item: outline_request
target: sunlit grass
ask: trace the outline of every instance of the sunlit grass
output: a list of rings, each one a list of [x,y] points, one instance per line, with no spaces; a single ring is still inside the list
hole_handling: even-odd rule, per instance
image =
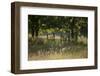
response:
[[[89,57],[88,56],[87,43],[84,43],[80,41],[81,42],[75,43],[67,43],[63,41],[61,44],[61,41],[57,40],[44,40],[42,43],[41,38],[38,45],[38,41],[35,40],[33,44],[31,44],[31,47],[29,47],[28,51],[29,49],[28,56],[28,60],[49,60],[64,59],[81,59]]]
[[[42,53],[38,55],[37,55],[33,53],[29,53],[29,55],[28,59],[31,60],[50,60],[63,59],[82,59],[80,58],[84,59],[82,58],[87,58],[87,50],[85,49],[80,51],[75,51],[71,52],[73,51],[61,52],[59,53],[55,52],[51,53],[48,55],[49,54],[46,55]]]

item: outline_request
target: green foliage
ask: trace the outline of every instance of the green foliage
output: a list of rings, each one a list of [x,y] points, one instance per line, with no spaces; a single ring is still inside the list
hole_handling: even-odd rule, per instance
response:
[[[87,56],[87,39],[88,35],[87,37],[88,31],[88,18],[86,17],[79,17],[63,16],[48,16],[32,15],[28,15],[28,49],[30,54],[32,53],[37,56],[36,60],[37,59],[43,59],[42,57],[47,58],[45,59],[50,59],[46,57],[54,57],[56,56],[58,58],[74,58],[78,56],[80,56],[77,58],[86,58]],[[35,56],[32,55],[34,60]],[[40,58],[39,58],[38,57],[40,56]],[[68,57],[69,56],[71,57]]]
[[[29,31],[27,32],[31,33],[33,38],[39,37],[37,36],[40,35],[44,34],[48,36],[48,34],[54,34],[55,37],[55,33],[56,35],[58,31],[60,33],[58,34],[66,33],[69,41],[77,41],[79,36],[83,36],[87,37],[88,27],[88,18],[86,17],[75,17],[61,16],[44,16],[40,15],[42,16],[38,15],[29,15],[28,18],[28,26],[29,24],[28,29]]]

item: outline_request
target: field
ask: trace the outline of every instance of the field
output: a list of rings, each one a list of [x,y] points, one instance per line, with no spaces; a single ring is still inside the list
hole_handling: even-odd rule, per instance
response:
[[[87,50],[87,43],[85,38],[82,39],[82,37],[77,43],[71,42],[73,43],[66,42],[66,40],[60,40],[60,39],[59,37],[55,37],[55,39],[46,39],[44,36],[44,39],[42,35],[42,38],[40,38],[33,40],[33,42],[32,44],[30,40],[29,45],[30,46],[28,50],[29,50],[28,60],[48,60],[63,59],[74,59],[87,58],[88,51]]]

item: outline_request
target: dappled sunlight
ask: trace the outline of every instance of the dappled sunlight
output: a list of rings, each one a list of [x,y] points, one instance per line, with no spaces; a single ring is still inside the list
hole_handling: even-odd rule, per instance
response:
[[[88,18],[86,17],[78,17],[62,16],[54,16],[32,15],[28,15],[28,60],[48,60],[65,59],[83,59],[88,57],[88,42],[87,44],[88,40]]]

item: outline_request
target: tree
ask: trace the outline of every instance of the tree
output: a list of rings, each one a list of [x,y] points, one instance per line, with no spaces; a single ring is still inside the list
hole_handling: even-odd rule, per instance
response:
[[[33,38],[37,38],[40,33],[41,32],[46,34],[47,36],[47,40],[48,38],[48,34],[51,33],[52,33],[52,34],[55,40],[55,36],[57,33],[58,31],[61,37],[62,37],[63,34],[67,36],[65,37],[69,39],[65,39],[69,41],[67,42],[76,42],[78,41],[78,37],[81,35],[84,35],[82,36],[87,37],[87,31],[88,33],[87,27],[88,23],[87,25],[88,19],[85,17],[75,17],[61,16],[44,16],[40,15],[42,16],[36,15],[29,15],[28,18],[28,23],[29,33],[31,33]]]

